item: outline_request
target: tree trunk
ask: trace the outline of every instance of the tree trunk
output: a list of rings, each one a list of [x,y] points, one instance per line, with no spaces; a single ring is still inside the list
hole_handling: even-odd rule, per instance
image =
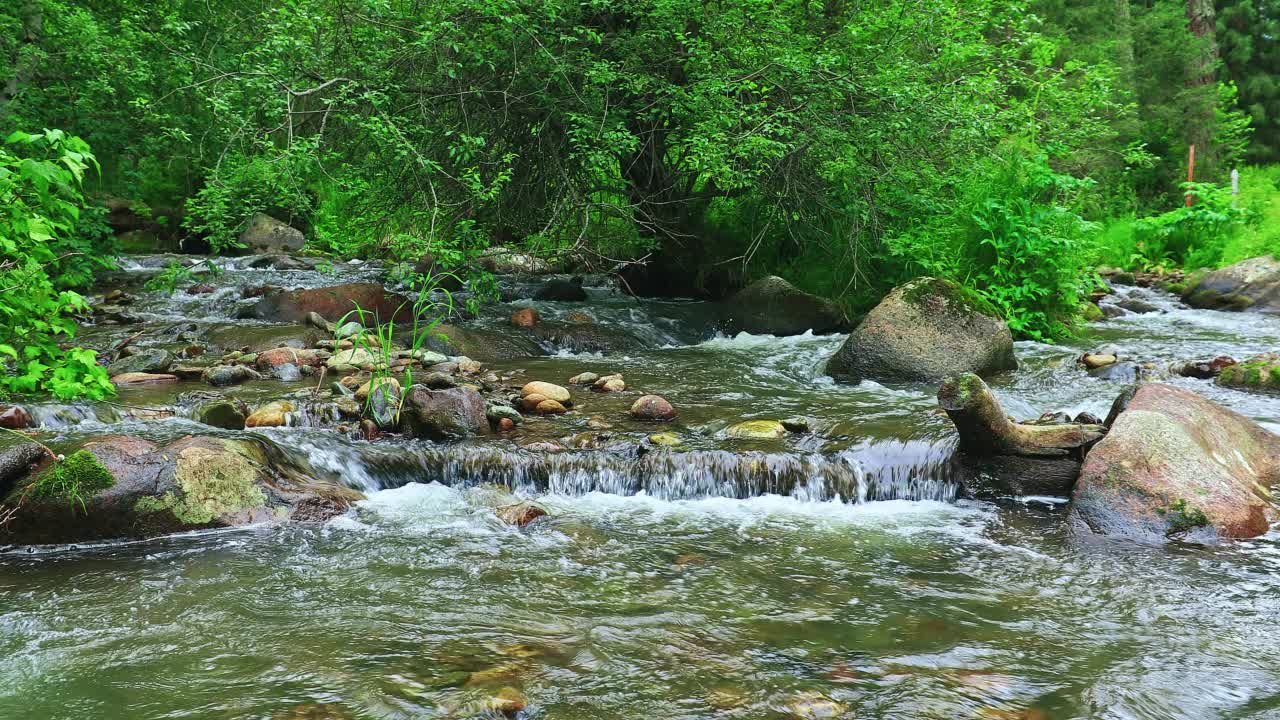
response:
[[[1116,44],[1116,59],[1126,94],[1136,94],[1135,68],[1136,64],[1134,48],[1133,30],[1130,0],[1115,0]]]
[[[10,104],[30,81],[34,74],[37,63],[36,52],[41,38],[43,23],[42,6],[39,0],[23,0],[19,13],[21,23],[16,52],[12,60],[13,75],[9,78],[0,94],[0,119],[6,115]]]
[[[1213,145],[1215,133],[1215,112],[1218,100],[1215,75],[1218,56],[1216,33],[1215,9],[1213,0],[1187,0],[1186,9],[1189,30],[1198,46],[1188,69],[1186,84],[1192,92],[1188,93],[1187,116],[1187,143],[1195,146],[1197,161],[1202,167],[1196,176],[1213,177],[1215,170],[1215,155]]]
[[[1106,433],[1106,429],[1102,426],[1073,423],[1053,425],[1032,425],[1013,422],[1004,412],[997,398],[977,375],[966,374],[944,382],[938,392],[939,404],[947,413],[958,431],[961,451],[977,457],[1008,456],[1051,457],[1082,457],[1083,452]]]

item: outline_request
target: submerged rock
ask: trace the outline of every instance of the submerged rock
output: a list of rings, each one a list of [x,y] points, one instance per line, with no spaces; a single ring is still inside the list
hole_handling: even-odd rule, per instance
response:
[[[1218,385],[1251,390],[1280,391],[1280,353],[1265,353],[1244,360],[1238,363],[1223,366],[1215,381]]]
[[[174,355],[167,350],[156,348],[141,349],[135,354],[119,359],[109,365],[107,371],[109,376],[115,376],[133,373],[162,373],[168,370],[174,362]]]
[[[305,237],[302,232],[274,218],[262,213],[255,213],[247,222],[240,236],[240,242],[251,250],[258,251],[272,251],[283,250],[294,251],[302,249],[305,243]]]
[[[1184,290],[1183,300],[1193,307],[1210,309],[1280,313],[1280,262],[1269,255],[1250,259],[1195,277],[1189,277]]]
[[[241,317],[280,322],[303,323],[313,312],[327,322],[336,322],[344,319],[362,321],[366,326],[378,322],[407,322],[412,320],[412,310],[407,298],[387,291],[382,285],[374,283],[350,283],[331,287],[294,290],[267,295],[240,313]],[[363,317],[355,311],[363,311]]]
[[[485,404],[480,394],[472,388],[462,387],[436,390],[420,385],[414,385],[406,392],[401,409],[400,423],[402,432],[412,437],[438,440],[459,438],[482,431],[486,423]]]
[[[781,422],[770,420],[752,420],[742,422],[729,427],[726,431],[727,437],[741,439],[778,439],[784,437],[788,432]]]
[[[724,303],[723,325],[729,333],[771,334],[781,336],[798,335],[810,330],[817,334],[841,331],[845,323],[842,311],[834,302],[799,290],[781,277],[768,276],[743,288]]]
[[[531,328],[538,324],[540,317],[538,312],[532,308],[523,308],[514,312],[511,316],[510,321],[513,326],[521,328]]]
[[[655,421],[667,421],[675,418],[676,412],[672,405],[665,399],[656,395],[644,395],[637,399],[630,408],[629,412],[631,416],[637,419]]]
[[[1010,330],[995,308],[971,291],[950,281],[931,278],[919,278],[895,289],[867,315],[827,364],[826,372],[837,380],[856,383],[864,379],[883,380],[936,381],[958,373],[988,374],[1017,367]]]
[[[613,325],[560,322],[547,321],[539,323],[533,330],[533,335],[541,344],[544,350],[552,353],[562,350],[577,353],[614,353],[638,351],[645,348],[645,342],[630,330]]]
[[[1280,439],[1251,420],[1219,406],[1190,391],[1164,384],[1147,384],[1121,395],[1113,408],[1110,431],[1087,455],[1072,497],[1071,515],[1079,525],[1097,534],[1124,536],[1151,541],[1185,537],[1200,540],[1253,537],[1266,533],[1273,510],[1269,488],[1280,478]]]
[[[4,502],[12,504],[22,497],[22,508],[0,532],[0,540],[21,544],[60,543],[119,538],[140,538],[201,528],[234,526],[283,519],[306,506],[311,516],[339,514],[362,496],[354,491],[298,477],[290,479],[269,468],[263,444],[254,441],[188,436],[162,446],[136,437],[114,436],[94,440],[81,448],[93,459],[77,477],[51,483],[52,466],[36,471],[10,491]],[[80,482],[79,489],[72,493],[69,482]]]

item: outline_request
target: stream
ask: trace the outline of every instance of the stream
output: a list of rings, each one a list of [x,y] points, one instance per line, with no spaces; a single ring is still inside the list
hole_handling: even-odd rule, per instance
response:
[[[355,510],[322,526],[262,526],[75,547],[10,548],[0,554],[0,718],[500,718],[500,699],[519,692],[519,717],[574,720],[609,718],[954,718],[1039,720],[1205,718],[1280,720],[1280,533],[1220,546],[1153,546],[1073,535],[1065,522],[1066,497],[972,500],[961,491],[951,458],[955,435],[929,384],[835,384],[822,370],[845,336],[717,335],[708,302],[634,300],[601,279],[589,279],[586,303],[531,300],[528,286],[504,277],[508,301],[484,307],[463,325],[499,336],[514,309],[533,307],[552,322],[580,312],[619,337],[608,353],[547,341],[544,356],[483,359],[484,367],[517,386],[533,379],[563,384],[578,372],[623,373],[627,393],[574,392],[579,404],[569,415],[527,419],[511,437],[486,436],[448,444],[388,437],[366,443],[320,406],[303,406],[293,426],[231,432],[198,424],[190,411],[204,382],[124,388],[113,403],[30,405],[43,441],[55,446],[118,433],[163,440],[189,435],[262,435],[301,468],[367,494]],[[989,381],[1009,413],[1023,419],[1054,411],[1104,416],[1125,382],[1091,377],[1074,362],[1083,351],[1111,345],[1123,357],[1159,364],[1229,355],[1238,359],[1280,347],[1280,318],[1190,309],[1157,290],[1119,286],[1103,305],[1137,298],[1159,310],[1104,320],[1062,346],[1018,342],[1019,369]],[[170,259],[137,255],[102,284],[134,296],[119,324],[102,322],[82,329],[79,340],[103,349],[145,330],[135,343],[173,349],[199,342],[214,356],[244,346],[263,351],[306,334],[303,327],[236,318],[246,287],[319,287],[384,278],[371,263],[289,270],[262,267],[258,257],[221,259],[213,293],[167,295],[141,286]],[[1280,432],[1280,398],[1174,376],[1170,380]],[[659,393],[677,408],[678,449],[636,452],[655,429],[625,414],[638,393]],[[539,500],[551,516],[522,529],[500,522],[481,497],[491,483]],[[218,390],[254,404],[310,392],[316,378],[285,375]],[[735,440],[725,430],[742,420],[804,417],[811,431],[774,440]],[[566,451],[541,454],[525,445],[558,442]]]

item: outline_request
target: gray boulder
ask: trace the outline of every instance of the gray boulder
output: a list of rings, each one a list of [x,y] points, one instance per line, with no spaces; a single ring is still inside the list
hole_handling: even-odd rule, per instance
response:
[[[486,407],[483,397],[474,389],[467,387],[459,387],[444,389],[433,389],[420,385],[414,385],[407,391],[402,404],[400,418],[401,432],[412,437],[439,440],[459,438],[480,432],[486,425]]]
[[[768,276],[743,288],[724,303],[722,324],[726,331],[732,333],[743,332],[784,336],[798,335],[810,330],[817,334],[836,332],[845,327],[843,314],[837,305],[831,301],[799,290],[781,277]]]
[[[1156,543],[1172,538],[1210,541],[1220,538],[1247,538],[1265,534],[1275,516],[1270,489],[1280,478],[1280,439],[1251,420],[1219,406],[1186,389],[1162,384],[1144,384],[1121,394],[1111,412],[1109,433],[1088,454],[1073,492],[1070,513],[1077,526],[1095,534],[1123,536]]]
[[[257,213],[250,218],[240,236],[240,242],[253,251],[299,251],[305,243],[305,237],[302,232],[274,218],[262,213]]]
[[[1202,275],[1188,282],[1183,297],[1184,301],[1196,308],[1273,313],[1280,313],[1280,261],[1268,256],[1249,259]]]
[[[129,373],[162,373],[168,370],[174,362],[174,357],[172,353],[166,350],[158,348],[150,348],[141,350],[133,355],[120,358],[108,366],[108,375],[112,377]]]
[[[839,381],[857,383],[864,379],[898,381],[938,381],[963,372],[984,375],[1017,368],[1010,330],[995,308],[971,291],[947,280],[931,278],[918,278],[892,291],[863,320],[827,364],[826,372]]]

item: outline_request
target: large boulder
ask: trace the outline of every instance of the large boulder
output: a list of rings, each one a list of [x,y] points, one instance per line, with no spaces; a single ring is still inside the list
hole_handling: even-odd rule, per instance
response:
[[[462,355],[483,362],[542,356],[548,353],[533,336],[509,329],[499,330],[480,327],[464,327],[447,323],[436,326],[426,341],[428,349],[452,356]]]
[[[302,232],[274,218],[262,213],[257,213],[250,217],[240,237],[240,242],[252,251],[294,251],[302,249],[306,239]]]
[[[386,291],[382,285],[374,283],[350,283],[331,287],[285,291],[268,295],[241,311],[240,317],[278,322],[302,323],[312,311],[330,322],[337,322],[345,316],[347,320],[362,320],[354,311],[364,310],[363,322],[367,325],[375,321],[386,322],[392,320],[403,323],[412,320],[412,308],[405,297]]]
[[[1248,419],[1184,389],[1162,384],[1145,384],[1122,394],[1111,413],[1109,434],[1087,455],[1071,500],[1071,515],[1079,525],[1097,534],[1126,536],[1149,541],[1182,538],[1201,540],[1254,537],[1266,533],[1274,511],[1269,490],[1280,478],[1280,438]]]
[[[132,355],[121,358],[110,364],[107,371],[109,376],[113,377],[130,373],[163,373],[171,367],[174,361],[173,353],[160,348],[149,348],[140,350]]]
[[[330,508],[330,516],[341,513],[361,495],[347,489],[307,479],[291,472],[288,478],[270,465],[264,446],[254,441],[188,436],[162,446],[137,437],[113,436],[94,440],[56,465],[46,459],[5,495],[2,504],[15,509],[12,520],[0,531],[0,542],[26,544],[65,543],[117,538],[140,538],[196,529],[235,526],[283,519],[304,502],[313,517],[316,504]]]
[[[919,278],[893,290],[862,321],[827,364],[826,372],[839,381],[857,383],[865,379],[899,381],[938,381],[955,374],[970,373],[985,375],[1017,367],[1010,330],[995,308],[971,291],[946,279]]]
[[[1188,282],[1183,294],[1184,301],[1197,308],[1274,313],[1280,313],[1280,261],[1268,256],[1249,259],[1208,273]]]
[[[768,276],[743,288],[724,303],[723,327],[729,333],[771,334],[781,336],[798,335],[810,330],[817,334],[835,332],[844,328],[844,316],[838,306],[830,300],[812,295],[799,290],[781,277]]]
[[[576,302],[586,301],[587,294],[583,287],[583,281],[581,277],[568,278],[553,278],[546,281],[534,294],[534,298],[538,300]]]
[[[412,437],[439,440],[461,438],[481,431],[486,425],[486,406],[483,398],[474,388],[460,387],[435,390],[422,385],[414,385],[405,394],[401,408],[400,423],[402,432]]]

